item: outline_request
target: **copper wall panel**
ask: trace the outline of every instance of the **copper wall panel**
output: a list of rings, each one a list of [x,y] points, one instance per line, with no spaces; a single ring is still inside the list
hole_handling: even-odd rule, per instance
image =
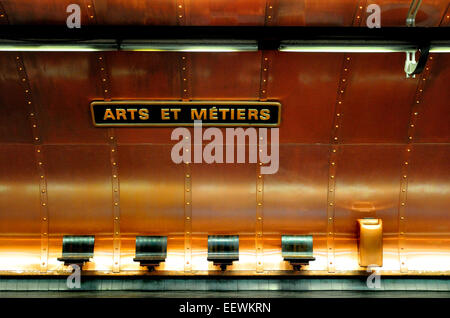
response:
[[[348,82],[347,88],[343,98],[341,126],[339,139],[344,143],[364,143],[368,142],[395,143],[405,142],[410,114],[418,79],[406,79],[403,69],[405,57],[404,53],[351,54],[350,77],[343,76]]]
[[[367,19],[366,7],[371,4],[378,4],[381,8],[381,23],[382,27],[406,25],[406,17],[411,1],[407,0],[372,0],[367,2],[354,0],[329,0],[325,1],[307,0],[279,0],[275,1],[255,0],[228,1],[224,0],[187,0],[178,2],[174,0],[133,1],[121,0],[92,0],[88,1],[74,0],[1,0],[11,24],[52,24],[65,25],[68,14],[66,9],[69,4],[79,4],[82,12],[81,24],[122,25],[223,25],[229,26],[244,25],[264,25],[267,13],[266,8],[266,3],[273,6],[273,16],[270,20],[270,25],[303,26],[351,26],[358,6],[363,6],[362,27]],[[416,18],[416,26],[438,26],[448,6],[448,0],[430,0],[422,2]],[[178,8],[180,4],[185,7]]]
[[[450,55],[446,54],[435,54],[431,73],[425,86],[424,93],[419,111],[420,113],[416,124],[415,139],[418,142],[426,142],[433,143],[437,142],[450,143],[450,114],[449,110],[450,100],[450,92],[448,80],[450,77]]]
[[[118,52],[116,53],[107,54],[108,72],[110,79],[111,99],[122,99],[131,100],[135,99],[148,100],[179,100],[181,96],[181,53],[137,52]],[[118,143],[156,143],[160,144],[171,143],[170,137],[172,129],[168,128],[149,129],[147,128],[121,128],[115,130]]]
[[[85,145],[81,146],[69,145],[62,146],[45,146],[48,195],[48,204],[50,224],[50,232],[56,234],[71,234],[78,235],[95,233],[102,234],[112,234],[112,221],[111,172],[109,164],[109,147],[105,146],[93,146]]]
[[[2,0],[2,3],[7,14],[10,24],[55,24],[64,25],[66,24],[66,20],[69,14],[66,11],[67,6],[71,4],[77,4],[82,8],[82,24],[84,24],[88,19],[87,15],[83,14],[86,11],[83,11],[85,1],[79,0],[37,0],[39,1],[31,0]]]
[[[24,54],[24,61],[32,89],[34,102],[37,104],[39,117],[42,124],[41,131],[44,143],[59,144],[69,143],[76,144],[105,143],[106,137],[105,130],[97,129],[93,126],[89,108],[90,101],[96,99],[102,99],[100,88],[100,79],[97,80],[95,55],[87,53],[66,53],[46,52]]]
[[[199,53],[191,54],[192,66],[191,80],[192,94],[192,98],[200,100],[209,99],[216,99],[227,100],[231,99],[252,100],[257,99],[259,95],[259,84],[261,64],[261,52],[244,52],[242,53]]]
[[[281,255],[281,235],[314,235],[314,251],[316,255],[316,261],[310,263],[310,269],[319,270],[326,270],[326,241],[322,239],[326,235],[327,225],[327,217],[326,210],[328,179],[328,159],[329,147],[325,145],[280,145],[280,168],[276,174],[264,176],[264,200],[263,221],[265,268],[275,270],[280,269]],[[290,269],[290,264],[283,263],[281,269]]]
[[[0,116],[0,142],[23,143],[31,143],[32,139],[31,125],[28,120],[28,108],[25,99],[25,95],[19,81],[18,72],[15,61],[16,55],[13,53],[4,53],[0,55],[0,69],[2,70],[0,73],[0,103],[2,116]]]
[[[411,159],[408,186],[408,196],[406,204],[406,246],[407,264],[409,270],[448,270],[450,262],[450,219],[448,215],[450,202],[450,145],[414,145]]]
[[[105,25],[176,25],[176,0],[163,0],[141,1],[117,0],[93,0],[98,24]]]
[[[182,233],[184,229],[184,164],[177,164],[173,163],[170,156],[172,147],[153,145],[149,146],[141,145],[125,146],[118,146],[121,208],[121,232],[125,235],[169,235]]]
[[[299,0],[301,1],[285,0],[278,0],[276,8],[277,12],[275,16],[274,24],[284,26],[351,26],[352,24],[354,12],[359,1],[355,0],[330,1]]]
[[[34,147],[30,145],[14,145],[0,144],[0,235],[26,235],[33,234],[40,235],[40,213],[39,206],[40,202],[39,187],[39,178],[37,172],[34,154]]]
[[[187,24],[192,25],[224,25],[228,26],[249,25],[264,25],[265,18],[266,2],[265,0],[250,0],[240,1],[218,0],[211,1],[203,0],[188,0],[184,2],[187,6],[188,17]]]
[[[330,139],[333,115],[339,78],[343,55],[339,54],[303,53],[275,53],[269,72],[268,87],[268,98],[281,101],[282,107],[282,116],[280,130],[280,143],[328,143]]]
[[[348,146],[339,146],[336,175],[335,206],[335,226],[336,270],[353,270],[358,269],[357,234],[357,219],[367,217],[379,218],[383,220],[384,270],[398,270],[398,247],[393,239],[397,238],[398,232],[398,213],[400,186],[400,169],[402,161],[402,146],[376,146],[372,145],[358,146]]]

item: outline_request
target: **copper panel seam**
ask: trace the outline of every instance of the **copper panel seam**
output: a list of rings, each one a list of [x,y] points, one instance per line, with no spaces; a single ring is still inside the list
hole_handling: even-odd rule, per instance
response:
[[[365,9],[367,4],[367,0],[361,0],[357,1],[357,6],[355,9],[355,13],[353,17],[353,26],[361,26],[361,25],[363,20],[364,20],[366,15],[366,11]],[[364,25],[362,25],[363,27],[367,27]]]
[[[192,194],[191,167],[190,162],[185,163],[184,192],[184,272],[191,272],[192,268]],[[182,88],[181,97],[182,101],[189,101],[191,98],[190,79],[191,63],[191,54],[182,54],[180,60],[181,70],[180,68],[181,88]],[[177,2],[178,9],[181,9],[178,4]],[[186,153],[190,149],[185,149]],[[182,4],[184,9],[184,0]]]
[[[276,19],[275,14],[277,14],[277,10],[278,0],[268,0],[266,1],[265,18],[265,23],[264,21],[265,26],[267,26],[274,25],[275,17]]]
[[[335,231],[335,206],[336,174],[338,153],[340,149],[338,145],[339,141],[339,128],[341,127],[342,119],[342,107],[346,90],[350,66],[351,58],[350,56],[344,56],[341,70],[339,80],[335,110],[333,121],[333,126],[331,129],[331,142],[332,146],[330,147],[329,164],[328,190],[327,199],[327,234],[328,272],[333,273],[335,270],[335,245],[334,241]]]
[[[48,217],[48,209],[47,184],[45,168],[45,161],[42,144],[42,140],[39,128],[41,123],[38,119],[38,115],[37,108],[33,99],[31,89],[29,82],[22,55],[17,55],[15,58],[18,76],[24,91],[25,101],[29,107],[29,117],[32,133],[37,169],[39,177],[40,207],[41,229],[41,241],[40,264],[40,271],[43,273],[47,272],[48,266],[48,244],[49,246],[48,235],[49,224]]]
[[[414,98],[409,121],[407,133],[407,138],[401,170],[400,193],[399,200],[398,221],[399,227],[398,231],[399,239],[398,238],[399,246],[399,252],[400,272],[404,273],[408,273],[406,242],[406,224],[407,220],[406,215],[409,169],[411,162],[415,133],[415,129],[421,112],[422,98],[425,87],[426,81],[430,75],[432,63],[434,56],[430,55],[429,60],[418,81],[416,92]]]
[[[186,15],[187,10],[185,5],[185,1],[183,0],[176,0],[176,17],[177,25],[186,25],[187,18]]]
[[[113,272],[120,272],[120,253],[121,243],[120,234],[121,236],[120,227],[120,186],[118,166],[118,150],[114,128],[109,128],[107,135],[107,142],[109,146],[111,173],[112,206],[113,216]],[[110,79],[107,68],[106,57],[102,54],[98,54],[97,57],[102,93],[105,100],[111,100],[110,83]]]
[[[95,24],[97,23],[97,19],[95,11],[94,2],[94,0],[86,0],[84,1],[87,9],[86,11],[87,13],[88,24]]]

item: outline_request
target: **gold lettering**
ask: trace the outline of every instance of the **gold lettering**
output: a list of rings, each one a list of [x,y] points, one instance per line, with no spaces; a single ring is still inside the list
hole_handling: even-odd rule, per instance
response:
[[[191,108],[191,119],[194,120],[203,119],[201,118],[202,116],[204,120],[205,118],[206,120],[207,110],[203,108],[200,110],[200,114],[199,114],[197,109],[193,108],[192,110]]]
[[[258,118],[258,110],[256,109],[249,109],[248,112],[248,119],[250,120],[252,119],[257,120]]]
[[[148,113],[148,109],[146,108],[142,108],[140,109],[139,110],[139,118],[142,120],[147,120],[149,117]]]
[[[175,109],[170,109],[171,113],[172,111],[174,115],[174,119],[177,120],[178,120],[178,113],[182,110],[179,108]]]
[[[212,120],[218,120],[217,113],[217,109],[218,108],[214,107],[210,109],[209,112],[209,119]]]
[[[234,109],[231,109],[231,118],[229,119],[234,120]]]
[[[240,120],[245,120],[245,109],[237,109],[237,119]]]
[[[114,115],[111,109],[109,108],[108,107],[105,111],[104,118],[102,119],[107,120],[105,119],[111,118],[112,120],[116,120],[115,119]]]
[[[134,120],[135,118],[135,114],[137,111],[137,109],[128,109],[127,112],[129,112],[131,117],[131,120]]]
[[[226,118],[226,113],[230,111],[230,109],[226,108],[224,109],[219,109],[219,110],[222,114],[222,120],[225,120]]]
[[[124,109],[119,108],[117,109],[116,110],[116,117],[118,121],[121,117],[125,120],[127,120],[126,114],[126,110]]]
[[[262,120],[266,120],[270,119],[270,110],[268,109],[261,109],[260,114],[260,119]]]
[[[165,108],[167,109],[161,109],[161,119],[164,120],[170,120],[169,111],[169,109]]]

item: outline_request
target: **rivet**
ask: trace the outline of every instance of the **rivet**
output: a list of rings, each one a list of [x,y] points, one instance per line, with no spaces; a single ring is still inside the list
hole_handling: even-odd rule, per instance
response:
[[[334,175],[331,175],[330,178],[333,179],[334,177]]]
[[[332,217],[329,217],[329,220],[332,220]]]
[[[421,80],[426,81],[426,79],[424,78]]]
[[[408,152],[410,152],[412,150],[408,148],[407,151]]]
[[[333,153],[337,153],[335,152],[338,150],[334,149],[332,151]]]
[[[182,18],[182,15],[179,15],[179,18]]]
[[[187,187],[186,192],[190,192],[190,189],[188,188]]]
[[[260,175],[258,175],[258,178],[261,179],[263,177]]]
[[[118,265],[118,262],[115,262],[115,265]]]
[[[341,117],[339,116],[342,114],[338,113],[336,115],[337,117]]]
[[[263,90],[262,93],[265,93],[267,91]]]
[[[116,166],[116,162],[113,162],[113,166]]]
[[[404,261],[403,263],[402,261],[402,265],[405,265]]]
[[[113,178],[117,178],[117,175],[113,175]]]
[[[339,125],[335,125],[335,128],[339,128]]]
[[[118,203],[116,202],[113,204],[116,206],[118,206]]]
[[[433,60],[433,56],[430,56],[430,60]]]
[[[19,60],[20,59],[19,56],[16,56],[16,60]]]
[[[21,67],[19,67],[19,70],[22,71],[24,69]]]
[[[329,203],[330,206],[333,206],[333,203]]]
[[[407,178],[407,175],[403,175],[403,178]]]
[[[187,233],[186,231],[186,234],[190,234],[189,230]]]
[[[403,202],[400,204],[403,206],[405,206],[405,203]]]
[[[405,233],[403,232],[399,233],[402,235]]]
[[[414,112],[414,115],[417,116],[418,114],[418,112]]]
[[[259,201],[258,206],[262,206],[262,202],[261,204]]]
[[[24,91],[27,93],[29,93],[29,90],[27,89]]]
[[[115,220],[118,220],[120,218],[116,217],[115,216]]]
[[[334,233],[330,232],[329,231],[329,235],[332,235]]]
[[[117,235],[119,235],[119,232],[114,233]]]
[[[46,203],[42,203],[42,206],[46,206]]]
[[[187,81],[187,79],[185,78],[183,78],[183,81]]]
[[[101,71],[104,71],[104,69],[105,68],[101,67]]]
[[[406,189],[402,189],[402,192],[406,192]]]
[[[414,126],[414,124],[411,124],[410,127],[413,128]]]
[[[348,60],[350,60],[350,57],[345,58]]]
[[[344,93],[344,90],[339,91],[342,93]]]
[[[266,61],[269,59],[266,57],[263,59]]]
[[[331,189],[328,191],[332,192],[335,190]]]
[[[43,188],[42,193],[45,193],[47,191],[44,189]]]
[[[338,104],[342,104],[342,101],[339,101]]]
[[[42,265],[45,265],[47,263],[43,262]]]
[[[95,17],[92,15],[89,17],[92,19]]]
[[[349,70],[346,68],[343,70],[346,72]]]
[[[112,149],[111,152],[115,152],[115,149]]]
[[[268,19],[271,19],[271,16],[268,16]]]
[[[28,101],[28,104],[31,105],[31,101]]]
[[[258,192],[262,192],[262,189],[260,188],[259,187]]]
[[[34,115],[34,113],[30,113],[30,116],[33,117]]]
[[[405,217],[401,216],[401,220],[404,220],[404,218]]]
[[[334,137],[334,140],[338,140],[338,137]]]
[[[262,70],[266,72],[267,70],[267,68],[265,68]]]
[[[104,82],[107,80],[104,78],[101,80]]]
[[[42,179],[45,177],[42,175],[39,177]]]
[[[87,7],[90,8],[91,8],[91,5],[89,3]]]
[[[357,16],[357,19],[360,19],[360,16]]]
[[[22,81],[25,82],[27,80],[24,78],[22,78]]]
[[[272,9],[274,7],[270,6],[269,5],[269,9]]]
[[[408,162],[403,163],[406,165],[408,165]]]
[[[342,79],[343,82],[347,81],[345,80],[347,79]]]
[[[260,217],[258,217],[258,220],[262,220],[262,218]]]
[[[104,91],[105,93],[109,91],[107,90],[106,88]]]
[[[99,60],[102,60],[102,57],[99,57]]]
[[[258,164],[261,166],[264,164],[261,162]]]
[[[116,188],[115,187],[114,192],[118,192],[118,189]]]
[[[335,164],[335,162],[333,162],[330,164],[334,166]]]
[[[191,176],[188,174],[186,174],[186,177],[189,178]]]
[[[263,82],[266,82],[266,79],[263,79]]]
[[[190,219],[189,215],[188,217],[186,217],[187,220],[191,220]]]
[[[182,5],[177,6],[180,8],[182,8]]]
[[[186,205],[190,205],[190,202],[186,202]]]
[[[414,138],[411,136],[409,136],[409,139],[412,140]]]
[[[48,219],[45,217],[44,216],[43,221],[46,221]]]
[[[40,139],[37,137],[35,137],[35,140],[38,141]]]

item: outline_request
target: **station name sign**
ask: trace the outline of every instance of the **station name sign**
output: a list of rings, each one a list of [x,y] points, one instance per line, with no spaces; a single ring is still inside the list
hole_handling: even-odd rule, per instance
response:
[[[137,127],[180,126],[193,126],[195,120],[201,120],[203,126],[241,126],[274,127],[279,126],[281,113],[281,104],[277,102],[235,101],[189,101],[185,102],[175,101],[171,102],[167,101],[92,101],[90,106],[94,125],[100,127]]]

